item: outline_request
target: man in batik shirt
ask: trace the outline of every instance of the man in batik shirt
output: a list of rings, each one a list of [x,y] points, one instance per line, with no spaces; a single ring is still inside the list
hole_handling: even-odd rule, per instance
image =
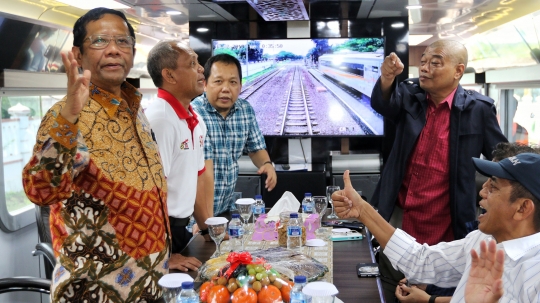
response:
[[[71,52],[62,55],[68,78],[68,88],[66,97],[54,105],[45,116],[39,128],[33,155],[23,171],[23,181],[26,194],[37,205],[49,205],[51,209],[50,222],[53,246],[57,262],[53,274],[51,289],[51,302],[154,302],[162,296],[157,281],[168,271],[169,251],[170,246],[166,202],[166,184],[157,148],[152,136],[149,124],[140,107],[141,94],[124,80],[133,65],[135,38],[134,31],[123,13],[105,8],[92,9],[74,24],[74,45]],[[85,70],[81,77],[78,72],[78,66]]]

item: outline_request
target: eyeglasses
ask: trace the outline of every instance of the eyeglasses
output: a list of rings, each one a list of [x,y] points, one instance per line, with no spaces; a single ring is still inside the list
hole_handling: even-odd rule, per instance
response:
[[[119,48],[123,48],[125,49],[132,48],[135,43],[135,39],[130,36],[122,36],[100,35],[91,35],[84,40],[90,40],[90,48],[95,49],[102,49],[106,48],[109,44],[111,40],[115,40],[116,44]]]

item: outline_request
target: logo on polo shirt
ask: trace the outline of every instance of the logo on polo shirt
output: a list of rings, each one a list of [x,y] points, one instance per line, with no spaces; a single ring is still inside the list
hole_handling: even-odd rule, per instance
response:
[[[199,136],[200,147],[202,148],[204,145],[204,139],[202,135]]]
[[[181,143],[180,148],[181,150],[185,150],[189,149],[188,140],[187,138],[186,140],[185,140]]]

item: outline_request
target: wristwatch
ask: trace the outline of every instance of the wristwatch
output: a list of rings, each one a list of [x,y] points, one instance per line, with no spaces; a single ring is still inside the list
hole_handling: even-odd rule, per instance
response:
[[[200,232],[201,235],[205,235],[210,233],[209,232],[208,229],[201,229]]]
[[[436,295],[432,295],[429,300],[428,303],[435,303],[435,299],[440,296]]]

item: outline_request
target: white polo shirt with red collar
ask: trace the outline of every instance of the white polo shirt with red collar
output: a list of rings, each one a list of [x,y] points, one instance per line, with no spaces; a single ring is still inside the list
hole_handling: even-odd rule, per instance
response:
[[[187,111],[173,95],[162,89],[158,89],[158,98],[149,105],[145,111],[158,145],[168,189],[167,198],[167,203],[169,216],[177,218],[186,218],[193,214],[197,188],[198,177],[205,171],[204,152],[204,141],[207,129],[203,120],[199,119],[191,107]]]

